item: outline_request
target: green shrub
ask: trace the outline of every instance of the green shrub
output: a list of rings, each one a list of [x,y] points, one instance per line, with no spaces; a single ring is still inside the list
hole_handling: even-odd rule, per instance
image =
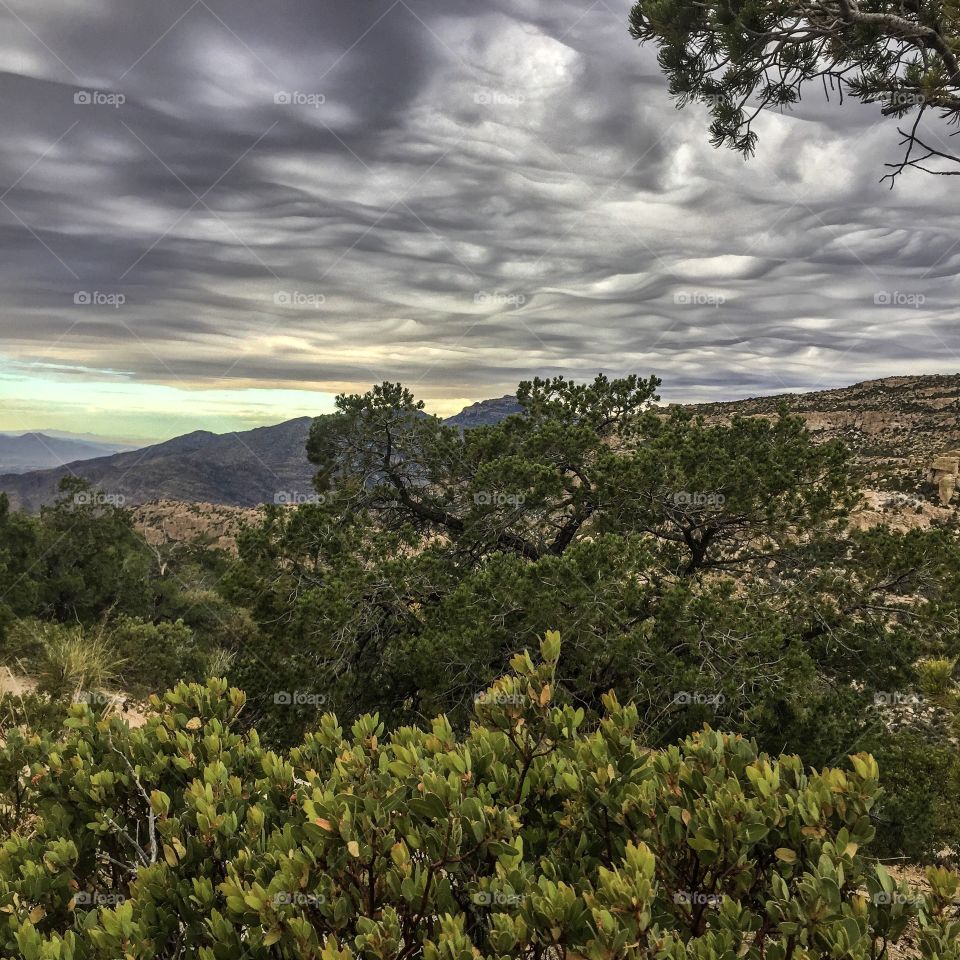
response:
[[[154,567],[154,556],[141,535],[135,530],[130,513],[122,508],[104,503],[86,481],[76,477],[64,477],[59,485],[60,497],[54,505],[41,508],[37,529],[37,541],[29,568],[29,576],[37,582],[37,615],[62,622],[91,624],[117,612],[144,614],[149,610],[153,588],[150,582]]]
[[[60,736],[12,730],[1,753],[16,763],[21,823],[0,848],[0,954],[32,960],[198,957],[202,960],[289,958],[424,958],[428,960],[535,958],[847,958],[878,960],[913,921],[921,956],[945,959],[960,956],[960,924],[952,917],[960,879],[945,870],[929,871],[930,894],[911,891],[865,857],[878,790],[878,766],[869,755],[852,755],[849,768],[807,772],[797,757],[769,758],[747,739],[706,729],[665,750],[646,749],[637,739],[638,712],[609,696],[599,725],[585,729],[583,711],[565,703],[555,679],[560,637],[548,633],[539,664],[523,653],[477,702],[475,721],[460,739],[442,716],[425,729],[402,727],[386,738],[377,716],[360,717],[347,735],[331,714],[286,756],[264,750],[257,735],[234,729],[245,698],[222,681],[179,687],[154,701],[146,727],[131,731],[120,718],[97,719],[86,705],[75,705]]]
[[[945,742],[933,742],[921,733],[909,730],[880,736],[870,747],[882,770],[883,796],[875,814],[878,830],[876,852],[884,856],[905,856],[915,861],[930,862],[945,845],[960,850],[960,756],[955,745]]]
[[[193,633],[180,621],[154,624],[122,615],[111,625],[109,635],[112,646],[124,662],[120,673],[124,689],[137,695],[164,690],[182,680],[197,681],[207,677],[207,657],[198,647]]]
[[[80,692],[94,692],[121,687],[128,693],[141,696],[171,687],[182,680],[198,681],[212,675],[220,675],[232,662],[232,653],[221,648],[202,649],[193,632],[182,621],[153,623],[121,614],[112,621],[102,622],[95,627],[70,626],[38,620],[20,620],[10,629],[4,648],[7,660],[36,681],[38,690],[60,700],[68,699]]]
[[[67,715],[68,705],[34,693],[23,694],[5,693],[0,695],[0,745],[8,742],[11,736],[18,737],[22,735],[22,729],[45,730],[61,726]],[[26,811],[24,804],[30,788],[22,779],[23,758],[18,750],[0,750],[0,784],[4,785],[0,797],[0,835],[7,837],[21,823]]]
[[[19,649],[25,670],[35,682],[39,693],[48,695],[55,700],[66,700],[80,693],[97,692],[116,684],[123,661],[113,647],[102,624],[98,630],[86,630],[80,625],[72,626],[34,620],[18,622],[13,632],[13,645]]]
[[[5,693],[0,696],[0,741],[5,739],[7,731],[16,727],[28,727],[34,730],[47,730],[59,727],[67,717],[69,708],[68,703],[34,693]]]
[[[917,665],[918,678],[922,690],[929,698],[941,698],[954,688],[953,675],[957,660],[941,657],[921,660]]]

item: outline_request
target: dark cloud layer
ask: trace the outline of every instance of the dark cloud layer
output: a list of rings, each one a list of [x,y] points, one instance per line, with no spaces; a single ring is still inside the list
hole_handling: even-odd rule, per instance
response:
[[[893,193],[877,182],[884,160],[896,156],[896,131],[873,110],[808,101],[796,116],[764,120],[758,157],[751,164],[709,147],[701,110],[675,111],[650,51],[640,51],[626,35],[626,3],[523,0],[324,0],[168,0],[160,5],[102,0],[4,0],[0,5],[0,280],[3,286],[0,356],[12,361],[116,371],[152,383],[362,388],[374,379],[402,379],[434,400],[499,395],[530,373],[659,372],[671,397],[709,397],[846,383],[879,374],[957,369],[956,277],[960,256],[953,180],[907,177]]]

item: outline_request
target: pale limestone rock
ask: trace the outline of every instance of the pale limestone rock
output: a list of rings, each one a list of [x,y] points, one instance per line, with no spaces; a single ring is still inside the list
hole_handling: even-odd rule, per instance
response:
[[[939,493],[940,499],[943,504],[948,504],[951,502],[957,483],[956,475],[945,475],[940,478],[939,483]]]
[[[942,454],[934,459],[927,472],[927,480],[937,485],[941,503],[945,505],[951,503],[960,483],[960,450],[953,450]]]

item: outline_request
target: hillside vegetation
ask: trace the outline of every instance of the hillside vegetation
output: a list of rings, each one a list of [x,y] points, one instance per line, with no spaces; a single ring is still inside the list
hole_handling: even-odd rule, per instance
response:
[[[959,956],[955,866],[960,837],[960,697],[960,538],[951,512],[917,530],[854,524],[863,467],[840,438],[815,437],[805,421],[781,407],[764,416],[708,418],[657,406],[657,378],[599,379],[583,385],[556,378],[519,384],[519,415],[467,429],[437,420],[399,383],[338,399],[336,413],[315,420],[305,447],[315,491],[306,503],[271,505],[238,519],[234,551],[210,540],[142,535],[127,510],[79,479],[65,479],[56,503],[32,517],[0,501],[0,651],[6,664],[32,679],[33,695],[0,699],[0,955],[35,958],[431,957],[884,957],[895,943],[934,958]],[[877,862],[903,859],[930,866],[926,892],[898,890]],[[144,725],[132,731],[115,707],[118,690],[126,700],[150,699]],[[542,663],[514,653],[543,645]]]
[[[870,475],[888,480],[905,475],[916,483],[938,453],[960,446],[960,374],[893,377],[862,382],[848,388],[773,396],[721,403],[693,405],[689,410],[711,422],[737,415],[775,415],[780,406],[801,417],[816,440],[840,439],[847,445],[856,461],[866,467]]]
[[[960,930],[952,910],[960,878],[944,869],[928,870],[929,894],[895,884],[886,870],[864,858],[878,792],[876,763],[868,755],[851,756],[848,768],[807,773],[798,757],[768,758],[743,738],[705,730],[666,750],[649,750],[638,740],[639,712],[608,697],[598,726],[566,702],[556,680],[560,635],[547,634],[540,664],[525,654],[478,700],[475,723],[459,738],[444,717],[422,729],[403,727],[387,735],[377,716],[361,716],[348,734],[327,714],[300,747],[283,754],[266,751],[256,736],[237,731],[244,696],[221,682],[180,687],[154,702],[146,728],[132,732],[118,719],[97,720],[87,704],[73,708],[63,738],[12,738],[0,761],[29,762],[29,773],[11,816],[15,835],[0,860],[0,948],[29,960],[179,957],[222,958],[515,958],[768,957],[837,956],[875,959],[908,936],[922,957],[955,958]]]

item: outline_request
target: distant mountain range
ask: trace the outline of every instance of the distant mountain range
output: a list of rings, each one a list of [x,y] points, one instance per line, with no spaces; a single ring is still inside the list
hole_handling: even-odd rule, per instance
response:
[[[12,507],[33,511],[55,499],[60,478],[71,473],[88,479],[96,489],[124,498],[129,506],[162,500],[250,507],[265,503],[294,502],[311,494],[315,469],[306,458],[305,445],[313,419],[307,417],[272,426],[223,435],[199,431],[139,450],[88,457],[91,444],[70,465],[29,472],[11,471],[8,459],[0,455],[0,466],[9,472],[0,478],[0,491],[8,493]],[[711,420],[727,419],[732,415],[772,415],[780,402],[804,417],[817,438],[844,438],[861,460],[889,463],[899,468],[922,469],[934,454],[960,445],[960,374],[879,379],[840,389],[692,406],[692,410]],[[474,404],[444,422],[464,429],[496,423],[520,409],[515,397],[507,396]]]
[[[74,457],[75,462],[60,461],[54,468],[27,472],[7,467],[8,460],[0,455],[0,492],[6,492],[14,508],[33,512],[56,499],[60,479],[71,474],[88,479],[93,486],[131,506],[161,500],[253,507],[263,503],[294,502],[312,494],[315,468],[306,458],[305,448],[313,418],[304,417],[273,426],[222,435],[199,431],[130,452]],[[478,402],[444,422],[463,428],[495,423],[520,409],[514,396]]]
[[[493,425],[513,414],[519,413],[522,409],[515,396],[507,395],[500,398],[477,402],[467,407],[459,413],[446,419],[445,424],[466,429],[486,425]]]
[[[0,473],[22,473],[59,467],[75,462],[107,456],[130,449],[127,445],[69,437],[39,432],[30,432],[21,434],[0,433]]]
[[[0,491],[6,492],[13,507],[33,512],[56,499],[60,479],[71,474],[88,479],[93,486],[132,505],[158,500],[172,500],[250,506],[311,493],[315,468],[306,459],[305,446],[312,419],[304,417],[274,426],[221,435],[201,430],[138,450],[75,462],[63,467],[16,475],[0,476]]]

